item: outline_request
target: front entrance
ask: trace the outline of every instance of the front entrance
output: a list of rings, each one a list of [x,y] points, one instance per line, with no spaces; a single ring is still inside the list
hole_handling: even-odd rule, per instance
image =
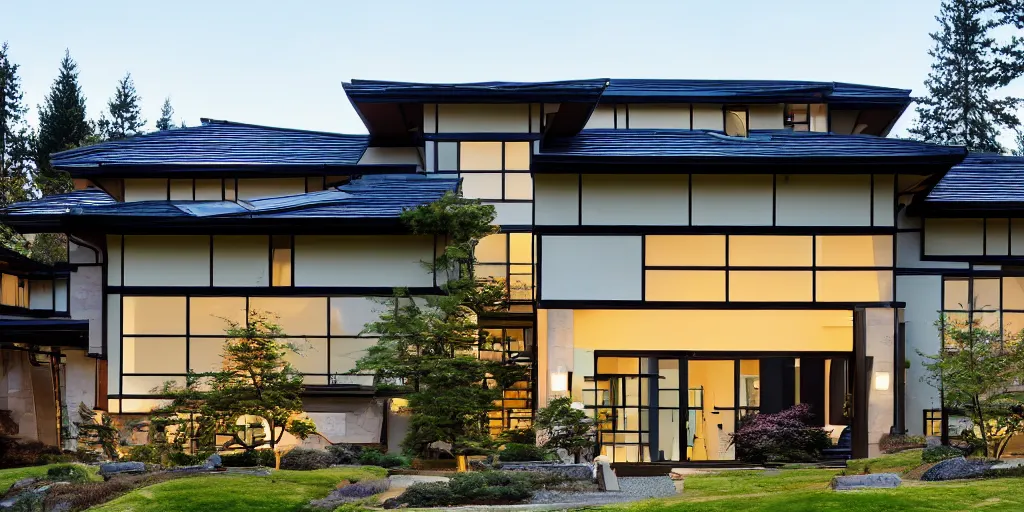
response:
[[[746,416],[756,412],[778,412],[797,403],[809,403],[820,426],[832,425],[836,437],[846,422],[841,408],[849,389],[848,354],[803,354],[799,356],[735,358],[723,354],[681,353],[631,354],[596,352],[596,375],[588,379],[583,391],[584,405],[595,418],[598,428],[599,452],[617,462],[735,461],[735,448],[731,443],[731,436]],[[830,405],[838,405],[837,413],[829,411]]]

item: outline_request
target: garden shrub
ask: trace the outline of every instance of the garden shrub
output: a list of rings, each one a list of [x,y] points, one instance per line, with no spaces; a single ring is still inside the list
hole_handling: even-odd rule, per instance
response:
[[[506,430],[502,432],[499,438],[503,443],[510,443],[532,445],[536,445],[536,430],[532,427],[527,428],[518,428]]]
[[[46,445],[39,442],[20,442],[12,437],[0,436],[0,469],[20,467],[46,464],[42,456],[59,456],[63,455],[60,449],[56,447]]]
[[[117,476],[102,482],[84,482],[52,487],[45,498],[43,510],[63,510],[80,511],[112,500],[132,490],[174,479],[193,476],[186,473],[160,472],[150,474]]]
[[[965,454],[960,450],[953,447],[940,445],[940,446],[929,447],[922,451],[922,463],[932,463],[963,456]]]
[[[823,450],[831,446],[831,440],[827,432],[822,428],[809,426],[812,416],[809,405],[799,404],[780,412],[772,414],[758,414],[744,418],[736,432],[731,435],[731,443],[735,445],[737,458],[742,461],[754,463],[777,462],[808,462],[820,459]]]
[[[360,456],[364,451],[364,447],[360,445],[346,444],[337,444],[326,447],[327,451],[334,457],[334,464],[345,465],[353,465],[359,463]]]
[[[223,467],[250,467],[259,466],[274,467],[276,462],[272,450],[251,450],[229,454],[221,454],[222,464]]]
[[[161,459],[160,454],[156,447],[152,445],[147,444],[145,445],[128,446],[126,452],[123,456],[124,459],[128,461],[141,462],[155,464],[161,463]]]
[[[290,470],[313,470],[330,468],[334,461],[334,456],[325,450],[298,448],[294,448],[282,456],[280,468]]]
[[[195,466],[204,464],[211,454],[210,452],[199,452],[195,454],[190,454],[180,451],[174,451],[169,454],[168,459],[169,464],[173,466]]]
[[[544,461],[550,458],[551,454],[550,450],[535,445],[515,443],[510,442],[505,445],[503,449],[498,454],[500,460],[506,462]]]
[[[340,506],[367,498],[386,491],[390,488],[390,481],[387,479],[373,479],[349,484],[334,490],[327,497],[317,500],[310,501],[310,507],[316,509],[329,510],[334,511]]]
[[[910,449],[923,448],[926,446],[926,439],[922,436],[895,434],[883,434],[879,441],[879,449],[884,453],[890,454]]]
[[[393,501],[389,500],[391,506],[396,507],[402,505],[413,507],[437,507],[461,505],[500,505],[521,503],[531,498],[535,490],[565,481],[561,477],[524,472],[482,471],[478,472],[457,473],[446,483],[414,484]]]
[[[46,478],[49,480],[65,482],[78,483],[89,481],[89,474],[84,466],[73,464],[65,464],[52,467],[48,469]]]
[[[389,507],[388,504],[392,500],[385,501],[385,508],[398,508],[399,504],[414,508],[417,507],[436,507],[453,506],[458,504],[455,494],[450,489],[448,484],[443,482],[431,482],[427,483],[417,483],[410,486],[399,496],[393,502],[395,506]]]
[[[358,460],[360,464],[376,466],[387,468],[400,467],[407,467],[411,465],[411,461],[406,457],[394,454],[386,454],[377,450],[369,449],[365,449],[360,455]]]

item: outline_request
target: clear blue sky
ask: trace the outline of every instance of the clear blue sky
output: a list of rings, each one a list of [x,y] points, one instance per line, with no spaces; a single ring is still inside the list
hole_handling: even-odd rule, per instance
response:
[[[65,47],[78,63],[90,119],[98,117],[123,73],[131,72],[143,101],[143,112],[151,128],[165,96],[170,96],[178,119],[195,126],[201,116],[295,128],[359,133],[366,132],[344,95],[339,83],[355,78],[447,82],[498,80],[522,81],[606,77],[796,79],[853,82],[913,89],[920,94],[929,66],[930,31],[934,30],[940,0],[754,0],[572,1],[554,0],[484,1],[341,1],[177,0],[172,2],[126,1],[7,0],[0,23],[0,40],[9,41],[12,60],[18,63],[33,124],[36,118],[35,106],[41,102],[56,75]],[[908,111],[895,132],[901,133],[913,116]]]

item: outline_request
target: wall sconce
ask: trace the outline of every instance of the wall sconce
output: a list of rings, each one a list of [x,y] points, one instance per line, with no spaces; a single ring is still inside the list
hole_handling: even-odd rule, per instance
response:
[[[890,387],[890,372],[875,372],[874,385],[875,389],[881,391],[888,391]]]
[[[550,378],[551,381],[550,386],[551,391],[556,392],[567,392],[569,379],[568,372],[564,366],[558,366],[555,371],[551,373]]]

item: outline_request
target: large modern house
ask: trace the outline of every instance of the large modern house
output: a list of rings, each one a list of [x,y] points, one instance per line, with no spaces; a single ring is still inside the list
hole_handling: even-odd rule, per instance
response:
[[[836,439],[848,427],[855,456],[873,454],[882,435],[892,432],[937,435],[941,428],[939,392],[926,383],[920,355],[940,350],[939,312],[975,316],[1004,330],[1024,329],[1024,241],[1024,158],[969,154],[965,149],[886,137],[912,101],[908,90],[828,82],[601,79],[540,83],[431,84],[354,80],[343,87],[369,135],[340,135],[204,119],[200,126],[167,131],[57,153],[52,164],[75,178],[75,192],[14,205],[0,212],[0,221],[23,233],[66,232],[69,242],[68,299],[51,303],[88,329],[85,349],[3,333],[28,354],[67,354],[52,371],[65,377],[56,402],[74,410],[80,403],[128,420],[160,403],[159,385],[219,366],[226,318],[242,322],[253,308],[278,314],[285,332],[306,348],[293,362],[305,374],[307,411],[330,442],[397,444],[405,421],[386,397],[376,395],[371,377],[350,374],[354,361],[377,340],[363,329],[395,286],[421,296],[440,293],[438,278],[420,264],[434,256],[439,240],[411,234],[398,219],[402,210],[457,192],[495,206],[501,230],[477,246],[478,273],[505,280],[512,300],[507,312],[480,320],[507,342],[480,348],[478,357],[517,361],[532,368],[532,377],[509,388],[490,420],[493,432],[529,425],[536,410],[553,397],[569,395],[596,419],[601,451],[620,464],[734,460],[729,435],[745,415],[806,403]]]

